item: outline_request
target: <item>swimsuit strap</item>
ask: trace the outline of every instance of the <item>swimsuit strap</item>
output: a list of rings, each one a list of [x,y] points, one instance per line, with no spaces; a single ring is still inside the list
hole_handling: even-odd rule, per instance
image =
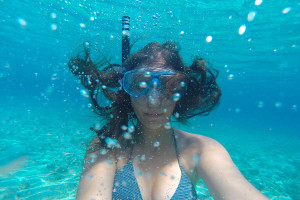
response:
[[[133,160],[132,159],[132,156],[134,144],[132,144],[131,149],[129,161]]]
[[[182,168],[182,164],[179,157],[180,157],[179,154],[179,153],[176,141],[175,133],[174,129],[172,129],[172,134],[174,139],[174,143],[177,159],[181,170]]]

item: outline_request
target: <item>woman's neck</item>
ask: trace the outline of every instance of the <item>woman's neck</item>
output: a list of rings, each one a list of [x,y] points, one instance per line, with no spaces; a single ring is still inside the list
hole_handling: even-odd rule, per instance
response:
[[[136,128],[135,133],[138,134],[138,140],[136,145],[143,147],[146,150],[153,151],[163,149],[162,147],[170,146],[173,142],[173,131],[171,127],[171,129],[167,129],[163,126],[154,129],[146,127],[139,123],[138,123]]]

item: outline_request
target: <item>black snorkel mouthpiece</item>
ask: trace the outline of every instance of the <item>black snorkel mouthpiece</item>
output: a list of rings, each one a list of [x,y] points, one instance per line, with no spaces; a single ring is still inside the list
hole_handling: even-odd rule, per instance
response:
[[[122,19],[122,63],[129,57],[130,53],[130,17],[128,16],[123,16]]]

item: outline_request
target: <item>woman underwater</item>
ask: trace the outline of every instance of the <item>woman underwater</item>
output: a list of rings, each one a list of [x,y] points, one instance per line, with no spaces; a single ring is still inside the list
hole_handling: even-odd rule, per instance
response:
[[[85,47],[84,56],[79,55],[71,59],[68,64],[71,71],[74,75],[78,76],[84,86],[89,91],[95,112],[106,118],[106,125],[101,129],[97,127],[92,129],[98,134],[91,142],[86,153],[82,175],[77,189],[77,199],[142,199],[146,200],[175,199],[197,199],[195,187],[200,179],[204,181],[214,199],[243,200],[249,200],[268,199],[247,181],[236,167],[225,148],[215,140],[201,135],[190,133],[171,127],[170,122],[172,114],[178,122],[186,122],[189,118],[199,115],[209,113],[219,103],[221,92],[216,82],[216,75],[207,67],[204,59],[195,59],[191,66],[185,66],[179,54],[178,44],[171,42],[162,43],[150,43],[136,53],[131,55],[122,65],[110,64],[101,70],[91,61],[89,49]],[[112,104],[106,106],[104,102],[99,101],[98,95],[107,98]]]

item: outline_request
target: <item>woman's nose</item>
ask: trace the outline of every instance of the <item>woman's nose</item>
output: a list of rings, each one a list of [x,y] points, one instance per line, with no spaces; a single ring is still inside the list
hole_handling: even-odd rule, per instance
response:
[[[158,82],[154,81],[150,87],[149,88],[146,95],[147,95],[147,99],[150,104],[150,105],[154,106],[159,105],[161,104],[162,96],[163,95],[161,89],[158,85]]]

